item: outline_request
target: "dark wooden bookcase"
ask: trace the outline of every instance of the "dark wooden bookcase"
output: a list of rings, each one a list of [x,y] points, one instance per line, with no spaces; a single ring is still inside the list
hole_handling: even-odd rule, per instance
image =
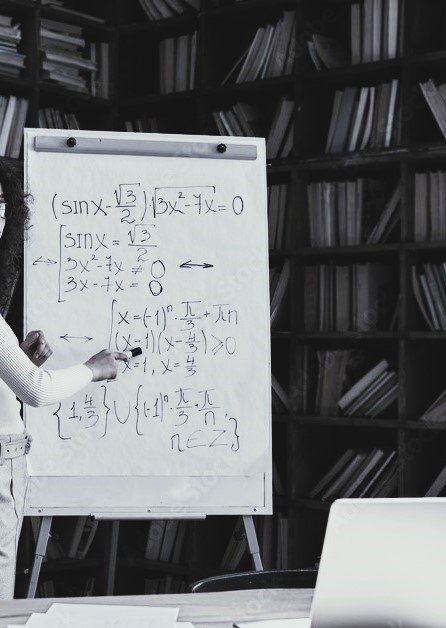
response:
[[[292,271],[285,322],[272,332],[272,369],[295,403],[301,379],[298,357],[305,342],[318,349],[356,347],[383,357],[390,356],[398,367],[400,390],[396,409],[384,419],[302,416],[296,404],[290,414],[273,416],[273,454],[286,488],[286,495],[275,498],[275,511],[289,518],[289,567],[310,567],[318,563],[330,504],[308,499],[309,490],[346,448],[383,446],[397,450],[399,466],[398,496],[422,496],[446,462],[446,425],[428,426],[416,420],[446,386],[443,355],[446,348],[446,333],[427,332],[412,293],[410,272],[413,262],[446,260],[445,242],[414,243],[414,172],[446,167],[446,144],[420,91],[418,80],[446,77],[446,0],[405,0],[403,52],[400,58],[316,72],[306,51],[306,37],[315,32],[337,37],[349,51],[351,0],[202,0],[202,10],[150,23],[136,0],[72,0],[71,5],[106,18],[105,25],[93,25],[87,20],[73,17],[73,22],[83,25],[90,37],[110,42],[111,97],[107,100],[81,95],[47,83],[39,77],[39,18],[62,19],[59,14],[31,0],[0,0],[0,12],[16,16],[23,25],[22,49],[27,55],[27,68],[21,80],[0,78],[0,94],[18,94],[31,99],[27,126],[37,126],[38,107],[50,106],[77,113],[82,129],[124,130],[124,121],[143,115],[161,116],[163,132],[218,134],[212,116],[213,109],[224,109],[240,99],[258,105],[269,121],[281,96],[295,99],[295,139],[292,157],[267,162],[268,183],[288,182],[292,195],[289,220],[292,247],[270,251],[272,265],[291,259]],[[395,330],[363,333],[320,333],[303,331],[303,267],[309,263],[382,261],[392,266],[398,278],[398,322]],[[356,176],[375,177],[402,182],[402,218],[398,236],[384,245],[310,248],[306,186],[310,181],[343,179]],[[389,149],[372,149],[354,153],[324,154],[334,90],[350,85],[372,85],[398,77],[402,106],[395,123],[401,126],[401,143]],[[132,523],[121,525],[120,575],[116,593],[142,593],[141,580],[149,574],[164,572],[191,580],[216,571],[234,522],[218,519],[189,525],[187,559],[178,566],[154,563],[132,556],[132,543],[139,533]],[[221,80],[255,34],[256,28],[280,16],[283,9],[296,9],[297,17],[295,70],[292,75],[241,84],[221,85]],[[159,40],[198,30],[196,86],[192,91],[163,95],[159,93]],[[45,571],[58,570],[60,579],[73,577],[73,571],[102,569],[103,555],[100,548],[89,562],[48,565]],[[29,560],[30,543],[22,543]]]

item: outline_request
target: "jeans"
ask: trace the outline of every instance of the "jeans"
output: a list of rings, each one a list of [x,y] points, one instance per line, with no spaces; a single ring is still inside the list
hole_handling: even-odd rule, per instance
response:
[[[0,466],[0,599],[12,599],[14,595],[17,549],[22,524],[28,476],[25,454],[12,459],[6,459]],[[15,442],[23,438],[23,434],[0,435],[0,442]]]

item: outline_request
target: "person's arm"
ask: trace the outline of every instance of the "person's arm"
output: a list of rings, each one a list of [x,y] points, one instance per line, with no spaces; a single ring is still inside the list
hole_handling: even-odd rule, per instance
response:
[[[12,390],[22,402],[35,407],[52,404],[71,396],[86,386],[93,378],[93,372],[91,368],[82,364],[63,369],[53,370],[46,370],[35,366],[20,347],[12,331],[4,319],[0,315],[0,377]]]

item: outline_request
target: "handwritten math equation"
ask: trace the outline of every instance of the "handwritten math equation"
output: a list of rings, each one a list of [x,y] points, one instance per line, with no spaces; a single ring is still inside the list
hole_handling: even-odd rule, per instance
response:
[[[126,396],[125,400],[117,399],[114,389],[103,384],[92,393],[82,393],[77,399],[59,403],[53,415],[57,421],[59,440],[72,440],[80,431],[87,430],[98,439],[104,439],[117,426],[125,426],[139,436],[149,436],[155,427],[162,425],[169,451],[182,453],[199,448],[225,448],[233,452],[238,452],[240,448],[240,440],[237,418],[220,406],[217,392],[214,388],[204,389],[195,389],[191,387],[179,388],[170,392],[152,392],[142,385],[137,386],[132,399]]]
[[[203,360],[218,358],[225,356],[229,359],[237,353],[237,327],[239,323],[239,313],[237,308],[228,303],[209,303],[199,300],[184,301],[166,305],[142,306],[134,311],[113,299],[112,304],[110,343],[110,349],[123,352],[140,345],[144,353],[139,357],[123,364],[123,371],[138,371],[151,376],[160,375],[166,378],[171,374],[177,373],[187,378],[196,375]]]
[[[68,198],[64,194],[54,193],[51,199],[51,210],[59,226],[59,260],[45,259],[41,256],[32,262],[34,266],[58,264],[58,302],[64,302],[77,295],[106,294],[117,295],[121,293],[143,290],[148,296],[157,297],[163,293],[167,274],[174,269],[168,268],[163,256],[158,227],[177,216],[177,222],[192,215],[207,220],[226,215],[240,216],[245,210],[245,202],[242,195],[226,195],[214,186],[181,186],[145,188],[141,183],[119,183],[108,196],[94,199]],[[181,268],[201,267],[206,270],[214,266],[206,260],[183,259],[177,264]],[[94,217],[94,228],[84,229],[76,228],[76,217]],[[100,218],[105,218],[101,228]]]

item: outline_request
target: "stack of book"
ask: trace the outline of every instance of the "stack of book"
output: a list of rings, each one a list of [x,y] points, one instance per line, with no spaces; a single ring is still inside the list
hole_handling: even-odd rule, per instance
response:
[[[101,24],[105,24],[105,19],[100,17],[76,10],[75,10],[70,7],[65,6],[65,0],[41,0],[42,7],[47,7],[53,11],[59,13],[63,17],[69,17],[73,16]]]
[[[308,52],[314,65],[317,70],[322,70],[325,68],[332,68],[341,67],[347,64],[347,56],[343,48],[336,39],[318,34],[312,34],[311,39],[307,41]]]
[[[341,413],[346,416],[360,416],[374,418],[380,414],[397,400],[399,387],[397,372],[391,368],[387,360],[381,360],[376,366],[371,369],[344,394],[338,402],[338,407]]]
[[[399,141],[399,130],[396,121],[397,97],[399,80],[395,79],[390,82],[370,87],[347,87],[342,90],[336,90],[334,98],[332,113],[326,145],[326,153],[361,150],[368,148],[389,147]]]
[[[420,418],[420,420],[429,423],[442,423],[446,422],[446,390],[440,394],[430,406],[423,414]]]
[[[431,331],[446,331],[446,262],[437,264],[427,263],[422,264],[423,271],[417,269],[416,265],[412,267],[412,284],[414,295],[420,309],[421,313]]]
[[[287,235],[286,224],[287,206],[288,186],[287,182],[282,184],[273,184],[268,186],[268,214],[269,236],[269,249],[278,249],[286,246]]]
[[[271,328],[280,323],[280,314],[283,310],[283,306],[290,278],[291,270],[290,260],[287,259],[280,270],[276,268],[270,269],[270,308],[271,314],[270,316]]]
[[[294,122],[293,118],[294,110],[294,102],[283,96],[280,102],[272,122],[266,141],[266,154],[268,159],[281,158],[285,158],[289,156],[293,148],[294,140]]]
[[[250,137],[263,135],[262,128],[262,117],[256,107],[244,102],[236,102],[230,109],[226,110],[214,111],[212,114],[220,135],[237,136],[246,136]]]
[[[164,562],[170,562],[177,564],[180,562],[183,549],[186,531],[186,522],[175,520],[155,520],[150,522],[145,551],[145,558],[148,560]]]
[[[105,42],[87,42],[83,35],[83,27],[75,25],[42,18],[40,29],[40,47],[42,54],[42,76],[66,88],[95,96],[108,98],[109,92],[109,65],[108,60],[109,54],[109,44]]]
[[[439,127],[444,138],[446,139],[446,83],[442,83],[438,85],[431,79],[419,83],[424,97]]]
[[[200,7],[200,0],[139,0],[141,6],[149,19],[154,21],[176,16],[181,14],[189,9],[194,9],[198,11]]]
[[[351,56],[352,64],[364,63],[389,59],[393,59],[402,54],[403,38],[403,28],[404,0],[364,0],[362,3],[351,3]]]
[[[195,83],[195,78],[197,47],[197,30],[192,33],[187,33],[175,38],[173,37],[161,40],[159,44],[159,62],[160,90],[161,94],[167,94],[175,92],[181,92],[194,89]]]
[[[129,132],[161,132],[158,116],[153,116],[143,115],[142,117],[132,120],[127,120],[124,122],[125,126],[125,130]]]
[[[414,231],[415,241],[437,241],[446,239],[446,214],[445,210],[446,200],[446,171],[435,171],[433,172],[425,172],[415,173],[415,193],[414,216]]]
[[[258,28],[250,46],[246,49],[223,80],[223,85],[235,77],[235,82],[239,83],[291,74],[293,70],[295,58],[296,29],[296,17],[294,11],[284,11],[283,16],[277,23]]]
[[[385,359],[381,361],[356,382],[351,382],[354,376],[349,372],[353,369],[357,371],[358,356],[352,350],[335,350],[325,351],[321,350],[316,352],[318,368],[316,391],[314,403],[314,415],[328,417],[338,415],[375,418],[379,415],[397,399],[398,391],[398,376]],[[306,371],[308,367],[308,355],[305,355],[305,366],[302,395],[303,409],[306,412],[311,405],[311,382]]]
[[[400,219],[401,188],[398,183],[386,203],[383,186],[380,182],[360,178],[355,180],[330,182],[322,181],[312,183],[307,186],[307,193],[310,237],[310,242],[313,247],[339,246],[367,244],[375,244],[386,241],[392,233]]]
[[[29,103],[27,99],[14,96],[0,96],[0,156],[6,156],[14,158],[18,158],[20,153],[23,137],[23,130],[25,125]]]
[[[339,498],[356,498],[391,497],[396,493],[398,484],[398,470],[395,451],[389,451],[379,448],[368,450],[352,449],[346,451],[312,489],[309,494],[310,498],[325,501],[332,501]]]
[[[0,15],[0,72],[1,74],[16,78],[20,77],[21,71],[25,66],[25,55],[18,51],[18,47],[21,41],[21,28],[19,24],[13,24],[13,18],[5,15]]]
[[[321,332],[334,331],[344,332],[348,331],[369,332],[394,325],[391,316],[395,313],[388,308],[394,292],[394,275],[390,266],[374,263],[347,265],[340,266],[322,264],[304,267],[304,327],[306,331],[317,331]]]
[[[62,111],[56,108],[47,107],[39,109],[38,114],[39,128],[69,129],[80,129],[79,123],[76,114]]]

